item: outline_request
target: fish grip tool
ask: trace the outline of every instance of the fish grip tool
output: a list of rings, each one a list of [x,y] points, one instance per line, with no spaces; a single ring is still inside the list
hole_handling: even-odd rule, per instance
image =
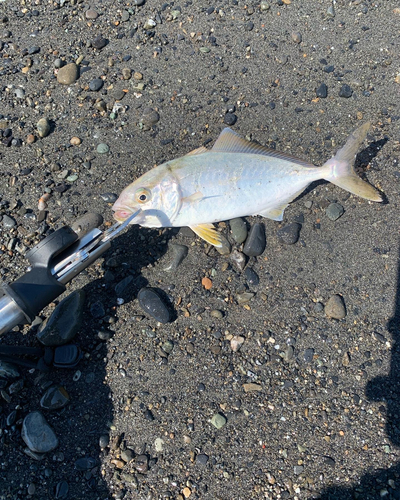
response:
[[[104,232],[95,227],[79,234],[68,226],[63,226],[44,239],[25,255],[30,265],[29,271],[10,284],[2,283],[0,287],[0,334],[7,332],[19,324],[30,324],[43,308],[50,303],[66,290],[66,284],[96,260],[106,251],[110,248],[112,240],[122,232],[127,226],[141,211],[138,210],[122,223],[116,223]]]

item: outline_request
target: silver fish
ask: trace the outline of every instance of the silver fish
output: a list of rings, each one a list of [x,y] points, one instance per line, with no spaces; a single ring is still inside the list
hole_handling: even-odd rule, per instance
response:
[[[123,190],[113,207],[115,220],[125,221],[139,207],[142,212],[130,223],[150,227],[175,227],[188,226],[201,238],[218,247],[222,246],[222,239],[212,223],[243,216],[258,215],[278,221],[282,220],[284,211],[290,202],[299,196],[310,183],[322,179],[329,181],[365,199],[378,202],[383,201],[380,193],[356,174],[353,164],[357,152],[365,137],[371,124],[365,123],[350,135],[344,147],[321,167],[317,167],[307,162],[245,140],[229,128],[223,130],[211,150],[201,147],[184,156],[159,165],[143,175]]]

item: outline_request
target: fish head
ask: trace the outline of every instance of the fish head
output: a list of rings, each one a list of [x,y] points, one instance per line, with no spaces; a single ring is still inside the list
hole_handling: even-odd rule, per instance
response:
[[[170,227],[182,204],[182,198],[179,183],[166,164],[164,164],[151,170],[136,180],[124,189],[115,203],[112,208],[114,212],[114,217],[118,222],[123,222],[135,212],[140,209],[142,211],[129,224],[139,224],[146,227]]]

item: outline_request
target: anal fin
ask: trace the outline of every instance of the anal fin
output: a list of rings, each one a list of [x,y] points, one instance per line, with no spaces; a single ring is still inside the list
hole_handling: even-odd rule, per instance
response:
[[[208,243],[217,247],[222,247],[223,243],[220,235],[216,229],[212,224],[204,223],[206,224],[201,224],[189,226],[199,237],[203,239]]]
[[[288,207],[289,203],[296,199],[304,190],[306,186],[292,194],[289,198],[277,202],[275,206],[264,210],[259,211],[256,215],[258,215],[274,220],[279,221],[283,221],[284,210]]]

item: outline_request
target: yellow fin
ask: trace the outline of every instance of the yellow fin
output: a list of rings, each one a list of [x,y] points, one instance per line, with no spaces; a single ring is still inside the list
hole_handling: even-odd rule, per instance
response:
[[[208,149],[202,146],[186,154],[186,156],[192,155],[196,155],[205,153],[209,151]]]
[[[197,235],[206,241],[206,242],[219,248],[223,246],[223,243],[220,235],[216,229],[213,224],[209,224],[202,224],[191,226],[189,226]]]
[[[223,129],[211,150],[213,152],[221,152],[240,153],[257,154],[280,159],[293,163],[308,167],[315,167],[308,162],[263,146],[247,140],[241,137],[234,131],[227,127],[228,128]]]
[[[202,192],[196,192],[191,195],[187,197],[182,198],[182,202],[188,202],[188,203],[200,201],[204,197]]]

